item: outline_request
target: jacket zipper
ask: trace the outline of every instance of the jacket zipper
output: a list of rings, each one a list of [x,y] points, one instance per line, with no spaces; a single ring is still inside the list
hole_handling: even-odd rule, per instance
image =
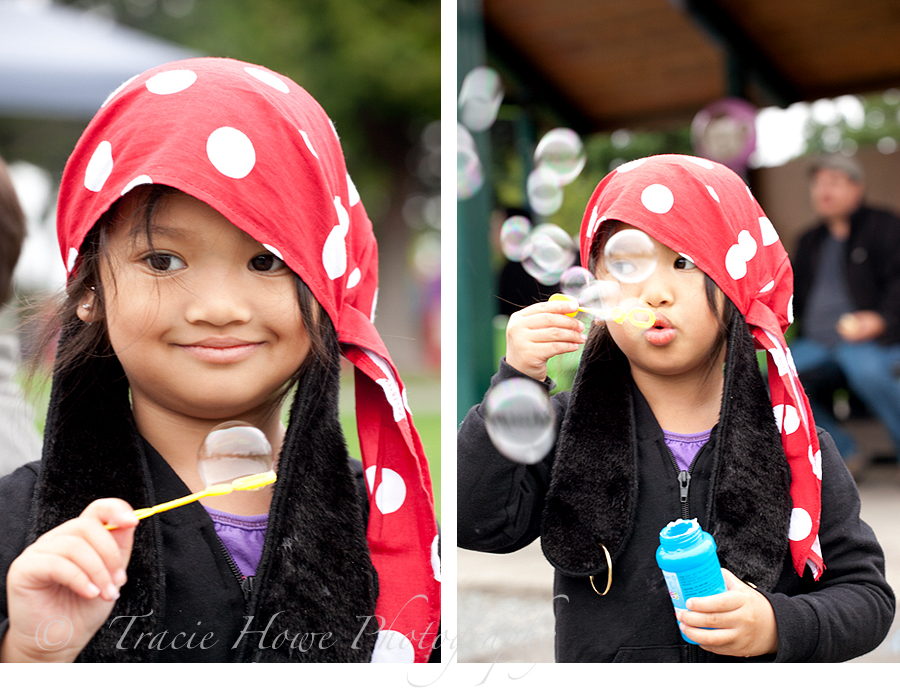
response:
[[[237,581],[243,596],[245,607],[245,614],[252,591],[255,577],[253,576],[246,577],[241,573],[234,560],[224,543],[219,539],[220,548],[231,571]]]
[[[681,518],[685,520],[690,520],[689,509],[689,505],[688,501],[691,476],[689,471],[680,469],[673,453],[667,446],[667,450],[672,464],[677,473],[677,478],[679,486],[679,495],[681,511]],[[694,464],[692,459],[691,467]]]
[[[691,475],[689,471],[680,469],[678,465],[673,452],[666,446],[671,462],[677,473],[677,477],[679,488],[679,495],[682,519],[686,520],[690,520],[689,509],[689,502],[688,504]],[[694,645],[688,645],[688,663],[695,663],[699,662],[699,655],[698,646]],[[697,456],[695,456],[689,467],[693,467],[693,464]]]

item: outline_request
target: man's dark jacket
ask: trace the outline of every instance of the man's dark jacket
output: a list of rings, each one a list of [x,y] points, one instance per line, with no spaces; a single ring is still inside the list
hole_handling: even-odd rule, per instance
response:
[[[852,214],[850,235],[845,247],[846,277],[850,296],[856,309],[877,311],[887,322],[886,332],[877,340],[884,345],[900,342],[900,217],[888,211],[863,205]],[[804,329],[805,311],[819,264],[821,247],[829,232],[824,223],[807,230],[801,237],[791,259],[794,272],[794,315],[802,336]]]

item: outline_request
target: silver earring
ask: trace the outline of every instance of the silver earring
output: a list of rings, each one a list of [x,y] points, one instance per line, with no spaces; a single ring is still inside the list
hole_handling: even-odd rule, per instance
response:
[[[92,308],[92,304],[90,303],[85,303],[81,305],[83,309],[88,310]]]

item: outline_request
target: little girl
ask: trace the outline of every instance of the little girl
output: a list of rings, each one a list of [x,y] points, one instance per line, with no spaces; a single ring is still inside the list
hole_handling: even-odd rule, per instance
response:
[[[623,285],[624,296],[653,310],[656,323],[643,333],[615,323],[595,323],[586,340],[581,322],[566,315],[575,307],[564,301],[531,305],[511,317],[507,332],[507,355],[491,385],[512,377],[531,377],[551,387],[546,377],[546,359],[587,343],[572,391],[552,398],[559,426],[555,449],[537,465],[519,465],[503,458],[489,443],[480,405],[470,411],[458,433],[459,546],[498,553],[514,551],[540,537],[544,554],[555,568],[556,661],[724,661],[729,656],[781,661],[839,661],[873,650],[885,636],[893,619],[894,595],[885,580],[883,554],[870,528],[859,519],[859,494],[827,433],[817,432],[783,336],[791,317],[792,271],[776,232],[741,179],[724,166],[690,156],[662,155],[619,166],[600,183],[589,202],[581,228],[582,261],[597,277],[608,278],[602,251],[611,234],[628,227],[649,233],[657,249],[658,265],[646,281]],[[661,529],[678,518],[695,518],[715,538],[728,592],[686,602],[689,611],[676,618],[655,554]],[[767,350],[770,396],[759,372],[754,348]],[[699,645],[687,645],[680,631]]]
[[[377,253],[370,222],[346,168],[336,131],[321,107],[294,82],[264,68],[228,59],[202,58],[167,64],[131,79],[108,99],[85,131],[67,165],[60,189],[57,228],[69,275],[42,458],[0,481],[0,572],[5,577],[0,602],[0,659],[7,661],[428,661],[440,621],[438,537],[427,464],[407,407],[402,383],[372,322],[377,288]],[[277,484],[257,493],[239,492],[137,521],[133,511],[203,489],[196,462],[200,442],[215,425],[233,418],[249,422],[265,432],[277,457]],[[356,366],[357,417],[363,465],[349,461],[337,414],[341,352]],[[296,386],[288,425],[280,423],[281,401]]]

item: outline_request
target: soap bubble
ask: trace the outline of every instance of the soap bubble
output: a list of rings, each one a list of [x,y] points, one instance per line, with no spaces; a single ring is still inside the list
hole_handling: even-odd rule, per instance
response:
[[[526,183],[526,190],[529,203],[534,212],[542,216],[549,216],[558,211],[562,204],[563,198],[563,191],[555,179],[543,168],[536,168],[529,173]]]
[[[547,177],[560,187],[564,186],[574,181],[585,167],[586,161],[586,154],[581,139],[573,130],[566,128],[555,128],[546,133],[539,142],[535,150],[534,156],[536,168],[542,169]]]
[[[532,379],[518,377],[503,381],[490,391],[485,401],[485,426],[491,441],[500,453],[511,460],[526,464],[534,464],[543,459],[553,447],[556,438],[555,415],[548,394],[543,387]]]
[[[576,265],[568,268],[561,274],[559,283],[561,292],[581,302],[581,294],[584,289],[597,280],[593,276],[586,268]]]
[[[198,453],[198,472],[205,487],[221,484],[227,484],[238,478],[264,473],[272,470],[273,464],[272,448],[268,440],[261,430],[245,422],[231,421],[215,427],[206,437]]]
[[[610,310],[619,303],[621,296],[621,288],[619,283],[614,281],[594,280],[586,285],[582,290],[579,296],[579,305],[585,309],[604,313]]]
[[[459,120],[472,131],[480,132],[489,128],[495,121],[504,95],[502,82],[497,72],[489,67],[480,66],[471,70],[465,77],[461,85],[458,100]]]
[[[473,137],[466,128],[457,123],[457,199],[468,199],[475,195],[482,187],[484,180],[482,166],[477,152],[477,148]]]
[[[647,279],[655,271],[657,260],[657,255],[655,247],[650,237],[642,231],[635,229],[624,229],[611,236],[604,249],[605,269],[617,280],[628,283],[637,283]]]
[[[576,255],[575,243],[571,236],[558,226],[550,223],[544,223],[536,226],[529,237],[528,243],[529,249],[527,256],[523,259],[522,264],[526,271],[539,282],[545,285],[553,285],[558,283],[563,272],[572,265]]]
[[[529,242],[529,237],[532,228],[530,220],[526,216],[517,215],[507,218],[501,226],[500,239],[501,248],[504,254],[509,260],[520,262],[526,257],[530,249]]]

